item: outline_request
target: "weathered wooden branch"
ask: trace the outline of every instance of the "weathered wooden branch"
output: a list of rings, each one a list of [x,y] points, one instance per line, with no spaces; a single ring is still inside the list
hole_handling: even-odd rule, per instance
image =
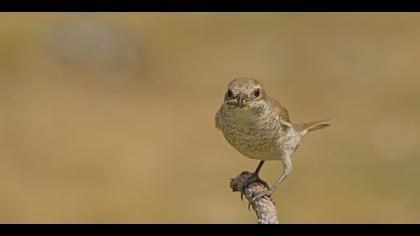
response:
[[[268,190],[267,187],[268,186],[265,182],[260,180],[261,181],[256,181],[250,184],[245,188],[244,195],[249,202],[256,213],[258,221],[258,224],[279,224],[278,218],[277,211],[275,204],[271,198],[266,196],[255,201],[251,203],[252,196],[257,193],[261,191]],[[241,188],[247,178],[248,179],[253,173],[245,171],[239,175],[231,180],[230,186],[234,192],[237,191],[241,192]]]

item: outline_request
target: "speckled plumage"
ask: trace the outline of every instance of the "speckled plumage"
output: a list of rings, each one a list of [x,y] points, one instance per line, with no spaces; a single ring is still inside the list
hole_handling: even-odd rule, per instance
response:
[[[216,126],[223,134],[227,141],[237,150],[245,156],[249,158],[261,160],[282,160],[284,167],[283,179],[291,172],[292,168],[291,156],[298,147],[304,134],[310,131],[319,129],[330,126],[324,120],[300,124],[295,124],[291,122],[287,109],[275,100],[267,95],[261,83],[254,79],[248,78],[238,78],[231,81],[228,85],[228,91],[225,95],[224,102],[216,114],[215,120]],[[281,182],[281,179],[276,185]]]
[[[267,99],[267,102],[263,104],[259,108],[255,109],[243,110],[239,108],[233,109],[227,105],[223,105],[217,113],[216,118],[216,125],[222,132],[227,141],[237,150],[247,157],[254,159],[265,160],[280,160],[285,151],[290,153],[295,149],[299,142],[302,135],[295,127],[284,124],[289,121],[283,120],[273,108],[272,99]]]
[[[274,99],[266,95],[262,86],[259,82],[253,79],[241,78],[232,81],[228,87],[233,90],[241,91],[247,95],[249,101],[253,100],[246,108],[241,108],[233,104],[228,104],[226,99],[216,115],[216,127],[221,130],[226,139],[231,145],[245,156],[253,159],[266,160],[281,160],[282,156],[289,155],[296,149],[304,133],[299,127],[291,123],[287,110],[283,107]],[[252,97],[252,91],[258,88],[262,91],[261,98],[257,99]]]

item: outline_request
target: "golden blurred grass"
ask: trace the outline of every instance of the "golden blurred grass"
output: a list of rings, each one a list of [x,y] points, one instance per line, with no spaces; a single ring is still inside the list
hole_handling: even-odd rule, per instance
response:
[[[332,117],[332,128],[308,135],[295,156],[295,171],[274,196],[278,206],[281,221],[285,223],[418,223],[420,219],[420,190],[417,183],[420,177],[418,153],[420,112],[418,108],[420,68],[417,64],[420,58],[420,14],[410,13],[108,13],[83,14],[56,13],[2,13],[0,17],[0,156],[0,223],[255,223],[254,216],[228,187],[229,179],[244,170],[253,170],[258,162],[243,157],[230,147],[214,126],[214,115],[221,103],[227,82],[236,76],[251,76],[261,81],[270,95],[276,98],[288,108],[293,121],[301,122]],[[261,175],[271,183],[280,175],[281,164],[273,161],[264,167]]]

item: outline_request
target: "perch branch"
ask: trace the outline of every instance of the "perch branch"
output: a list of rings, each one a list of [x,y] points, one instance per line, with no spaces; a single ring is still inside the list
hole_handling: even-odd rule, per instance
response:
[[[255,181],[247,186],[243,194],[250,203],[252,207],[256,213],[258,221],[258,224],[279,224],[276,206],[272,199],[266,196],[255,201],[251,203],[252,196],[257,193],[261,191],[268,190],[266,182],[260,183],[262,182]],[[241,192],[241,188],[247,178],[249,178],[252,174],[251,172],[245,171],[239,175],[235,178],[231,179],[230,186],[234,192],[237,191]]]

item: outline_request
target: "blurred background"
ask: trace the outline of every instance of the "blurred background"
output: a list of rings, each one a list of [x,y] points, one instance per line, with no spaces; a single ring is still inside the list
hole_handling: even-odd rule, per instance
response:
[[[420,114],[420,14],[370,13],[128,13],[2,13],[0,21],[0,223],[256,223],[255,215],[240,198],[239,193],[232,193],[229,187],[230,178],[245,170],[255,170],[258,161],[245,158],[228,144],[221,133],[215,128],[214,115],[222,103],[227,83],[235,77],[244,76],[256,78],[263,83],[268,94],[279,100],[289,111],[294,122],[331,118],[332,128],[308,134],[294,157],[294,172],[274,195],[281,223],[420,223],[420,167],[419,150]],[[264,166],[261,175],[271,185],[281,175],[281,162],[270,162]]]

